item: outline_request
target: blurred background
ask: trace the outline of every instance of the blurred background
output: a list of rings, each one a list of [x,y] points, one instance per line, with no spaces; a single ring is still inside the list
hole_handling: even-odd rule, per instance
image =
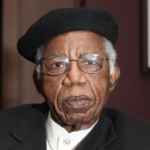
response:
[[[24,104],[35,103],[40,103],[44,101],[42,97],[38,93],[32,80],[32,75],[34,67],[35,67],[33,63],[29,62],[19,55],[16,47],[18,39],[24,34],[31,24],[32,24],[42,16],[51,10],[59,8],[70,7],[76,7],[91,6],[105,9],[111,13],[117,21],[119,25],[119,37],[117,42],[115,48],[118,54],[118,58],[117,61],[121,69],[121,77],[119,83],[116,88],[111,95],[105,107],[110,107],[117,108],[141,118],[150,121],[150,74],[147,72],[143,72],[142,69],[143,62],[147,60],[144,52],[147,50],[146,39],[147,32],[146,31],[146,25],[143,23],[146,19],[146,0],[141,1],[141,0],[73,0],[0,0],[0,20],[1,24],[0,29],[0,97],[0,109],[5,109],[13,107]]]

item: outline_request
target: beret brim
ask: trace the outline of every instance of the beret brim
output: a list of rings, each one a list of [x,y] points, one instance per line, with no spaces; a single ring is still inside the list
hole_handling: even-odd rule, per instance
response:
[[[25,34],[19,40],[17,46],[19,53],[28,60],[34,62],[35,62],[35,55],[37,50],[42,44],[46,42],[51,38],[62,33],[66,33],[67,32],[77,30],[84,30],[96,32],[107,39],[114,45],[118,37],[118,29],[119,27],[115,19],[106,11],[102,9],[91,7],[81,7],[79,8],[65,8],[54,10],[48,13],[41,18],[30,27]]]

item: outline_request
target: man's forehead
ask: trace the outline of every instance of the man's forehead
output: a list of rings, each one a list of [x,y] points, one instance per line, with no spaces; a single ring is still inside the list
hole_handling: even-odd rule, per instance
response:
[[[57,55],[68,55],[71,53],[78,56],[77,57],[81,56],[79,55],[88,54],[105,54],[104,51],[105,51],[103,38],[98,34],[90,31],[82,31],[79,30],[75,31],[71,31],[64,34],[61,34],[54,37],[47,41],[44,48],[44,53],[43,57],[47,57]]]
[[[68,8],[58,9],[50,12],[44,16],[30,27],[26,33],[26,34],[21,37],[18,42],[18,50],[20,54],[28,60],[34,62],[35,62],[35,55],[38,48],[49,39],[57,35],[71,31],[79,30],[83,30],[92,31],[97,33],[101,35],[107,39],[114,45],[118,37],[118,25],[114,18],[106,11],[102,9],[90,7],[82,7],[80,8]]]
[[[61,44],[59,43],[56,42],[62,42],[60,43],[62,44],[66,43],[70,44],[70,42],[77,43],[77,42],[83,44],[87,44],[87,41],[89,42],[90,40],[90,43],[88,43],[89,45],[93,45],[93,41],[95,46],[95,43],[96,45],[97,47],[98,45],[97,44],[98,44],[103,42],[103,40],[102,36],[92,31],[81,30],[77,30],[75,31],[71,31],[63,33],[53,37],[54,38],[49,39],[45,44],[46,45],[50,43],[55,43],[56,45]],[[97,43],[95,42],[98,41]]]

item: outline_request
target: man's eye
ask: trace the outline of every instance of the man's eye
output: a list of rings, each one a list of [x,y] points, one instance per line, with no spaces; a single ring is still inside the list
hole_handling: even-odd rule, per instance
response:
[[[92,60],[86,60],[85,63],[87,65],[91,65],[96,63]]]
[[[58,63],[55,63],[51,66],[53,67],[55,67],[59,68],[64,66],[65,65],[61,62],[56,62]]]

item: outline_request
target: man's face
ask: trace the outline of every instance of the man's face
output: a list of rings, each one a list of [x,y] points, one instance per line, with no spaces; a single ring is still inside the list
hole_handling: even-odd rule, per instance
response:
[[[45,72],[42,67],[42,73],[41,77],[40,82],[41,89],[46,102],[50,108],[52,113],[60,124],[64,123],[65,124],[70,125],[79,124],[77,123],[91,125],[98,119],[107,99],[110,92],[110,85],[109,64],[106,59],[104,68],[100,71],[95,73],[89,74],[90,73],[85,73],[80,70],[76,61],[70,61],[71,66],[68,71],[63,74],[59,75],[51,75]],[[98,54],[104,57],[107,57],[103,43],[103,39],[100,35],[93,32],[87,31],[73,31],[66,34],[61,34],[51,39],[46,43],[42,59],[55,55],[64,55],[70,59],[74,59],[77,60],[81,55],[86,54]]]

